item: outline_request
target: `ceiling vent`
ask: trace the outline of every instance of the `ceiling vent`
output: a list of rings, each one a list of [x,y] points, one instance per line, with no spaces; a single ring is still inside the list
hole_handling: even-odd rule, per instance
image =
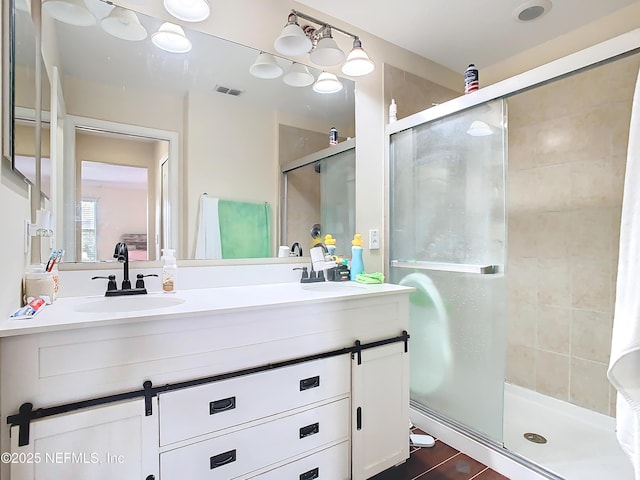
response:
[[[226,94],[234,96],[238,96],[242,94],[242,90],[236,89],[231,88],[219,85],[216,85],[214,88],[215,91],[219,93]]]
[[[552,7],[551,1],[547,0],[530,0],[519,5],[513,12],[513,18],[520,22],[529,22],[540,18],[550,11]]]

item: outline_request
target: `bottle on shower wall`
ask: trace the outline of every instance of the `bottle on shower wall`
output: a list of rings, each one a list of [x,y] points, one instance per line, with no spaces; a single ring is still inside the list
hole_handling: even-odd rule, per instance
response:
[[[389,108],[389,123],[391,123],[397,121],[397,106],[395,102],[395,99],[392,99]]]
[[[479,73],[477,69],[474,64],[470,64],[466,70],[464,76],[465,87],[464,92],[466,94],[470,93],[479,89]]]
[[[338,141],[338,133],[337,128],[333,127],[330,129],[329,136],[329,144],[330,146],[337,145]]]

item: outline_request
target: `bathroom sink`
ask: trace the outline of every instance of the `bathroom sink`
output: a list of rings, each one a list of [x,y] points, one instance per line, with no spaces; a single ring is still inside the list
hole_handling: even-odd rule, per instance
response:
[[[108,313],[138,311],[159,309],[171,307],[184,303],[184,299],[173,297],[175,296],[148,296],[142,295],[140,296],[130,296],[103,298],[103,299],[79,305],[74,310],[78,312],[97,313]]]
[[[357,284],[352,282],[319,282],[317,283],[311,283],[301,284],[304,290],[327,292],[336,292],[359,291],[366,289],[364,285]]]

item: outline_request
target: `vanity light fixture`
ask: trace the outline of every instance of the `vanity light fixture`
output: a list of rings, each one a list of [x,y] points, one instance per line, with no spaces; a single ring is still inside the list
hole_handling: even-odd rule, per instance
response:
[[[369,74],[374,70],[375,66],[374,62],[369,57],[362,47],[361,41],[356,37],[353,43],[353,47],[341,69],[342,73],[349,76],[361,76]]]
[[[325,71],[323,71],[319,76],[312,88],[314,92],[319,93],[336,93],[343,89],[343,85],[341,81],[333,74]]]
[[[311,62],[321,66],[332,66],[341,63],[345,58],[345,53],[340,49],[331,32],[336,31],[353,38],[353,48],[342,70],[347,75],[354,76],[365,75],[372,72],[376,65],[370,59],[362,47],[362,43],[358,36],[339,28],[295,10],[291,10],[288,21],[279,37],[274,41],[274,47],[278,53],[289,56],[297,56],[309,53]],[[317,29],[309,25],[302,27],[298,24],[298,17],[319,25]]]
[[[320,37],[309,55],[311,61],[317,65],[324,66],[332,66],[340,63],[345,59],[345,54],[338,46],[336,41],[332,36],[331,27],[327,25],[321,28],[319,33]]]
[[[102,19],[100,23],[103,29],[108,33],[120,39],[131,41],[140,41],[147,38],[147,31],[141,24],[137,16],[133,11],[116,6],[111,11],[108,16]]]
[[[208,18],[210,14],[210,7],[207,0],[164,0],[164,6],[168,13],[180,20],[188,22],[199,22]]]
[[[178,25],[169,22],[165,22],[160,26],[159,30],[152,34],[151,38],[154,45],[161,49],[171,53],[186,53],[190,51],[192,47],[192,43],[186,36],[183,29]]]
[[[282,68],[277,62],[273,55],[265,52],[260,52],[255,61],[251,66],[249,70],[252,75],[258,78],[265,79],[272,79],[280,77],[283,72]]]
[[[42,4],[42,11],[56,19],[65,23],[77,26],[89,26],[97,24],[94,16],[86,6],[82,0],[44,0]]]
[[[287,22],[280,35],[274,42],[274,47],[280,54],[291,56],[299,56],[308,53],[311,49],[313,45],[311,40],[305,33],[297,22],[297,14],[293,11],[289,14]]]
[[[314,83],[315,78],[310,72],[307,66],[297,62],[293,62],[288,72],[284,75],[283,80],[284,83],[290,86],[297,87],[306,87]]]

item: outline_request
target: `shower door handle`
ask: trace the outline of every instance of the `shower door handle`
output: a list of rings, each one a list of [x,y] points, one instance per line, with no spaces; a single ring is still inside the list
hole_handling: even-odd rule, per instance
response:
[[[499,265],[479,265],[469,264],[447,263],[416,261],[411,262],[400,260],[391,260],[391,266],[397,268],[404,268],[426,270],[450,272],[480,274],[494,274],[498,273],[502,270]]]

